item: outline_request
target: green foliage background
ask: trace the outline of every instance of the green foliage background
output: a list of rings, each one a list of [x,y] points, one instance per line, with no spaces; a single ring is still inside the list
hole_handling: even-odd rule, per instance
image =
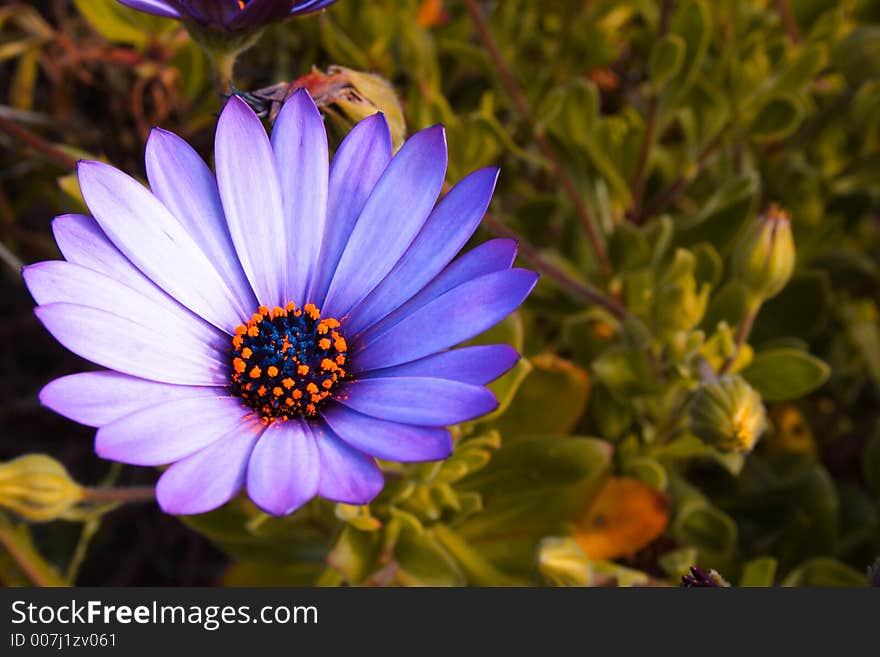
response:
[[[865,569],[880,552],[880,237],[880,5],[869,0],[674,0],[509,0],[477,3],[500,50],[493,56],[459,0],[340,0],[323,15],[269,28],[258,45],[239,60],[235,83],[249,92],[332,65],[380,74],[400,97],[408,133],[441,121],[448,129],[450,184],[477,167],[500,164],[503,176],[480,238],[513,232],[521,241],[521,261],[544,275],[523,309],[479,341],[510,341],[526,358],[493,386],[503,405],[490,417],[455,428],[457,447],[449,461],[411,466],[384,463],[389,485],[371,506],[356,508],[317,500],[287,519],[269,518],[241,497],[214,513],[180,519],[233,558],[222,583],[351,585],[674,584],[691,564],[716,569],[735,585],[865,585]],[[29,132],[0,134],[0,241],[8,286],[20,286],[18,264],[57,257],[48,226],[52,215],[83,209],[69,164],[80,156],[98,157],[141,176],[144,138],[153,123],[179,132],[209,157],[218,99],[208,59],[176,23],[132,12],[109,0],[13,4],[0,8],[0,118]],[[744,320],[746,294],[729,265],[739,234],[772,201],[790,212],[797,251],[796,271],[786,288],[763,306],[734,367],[762,395],[772,426],[752,454],[724,454],[689,432],[686,407],[697,385],[731,355],[735,329]],[[591,559],[570,538],[607,478],[626,476],[657,490],[668,504],[669,521],[661,537],[607,560]],[[107,507],[88,503],[73,521],[84,524],[78,552],[60,550],[46,531],[34,545],[29,526],[12,513],[0,517],[6,584],[34,578],[17,554],[47,582],[72,580]],[[4,422],[4,457],[32,451],[11,422]],[[592,217],[609,264],[604,270],[585,229],[584,216]],[[347,121],[344,106],[324,107],[341,135]],[[16,395],[33,397],[43,382],[32,376]],[[16,377],[17,356],[8,355],[2,363]],[[499,56],[511,70],[513,86],[499,66]]]

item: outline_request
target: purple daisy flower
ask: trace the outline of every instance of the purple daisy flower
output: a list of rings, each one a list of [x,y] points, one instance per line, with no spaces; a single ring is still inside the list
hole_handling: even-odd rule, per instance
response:
[[[155,15],[196,23],[203,26],[221,28],[232,31],[258,28],[286,18],[315,12],[332,4],[336,0],[146,0],[118,0],[123,4],[135,9]]]
[[[270,139],[252,109],[237,97],[230,98],[219,120],[215,143],[216,177],[189,144],[169,132],[154,129],[147,144],[146,166],[152,193],[121,171],[100,162],[81,162],[78,173],[82,194],[93,216],[67,215],[54,219],[53,232],[66,261],[43,262],[24,268],[24,278],[38,305],[35,312],[48,330],[69,350],[110,370],[67,375],[48,384],[39,395],[44,405],[75,421],[97,428],[96,451],[102,457],[130,464],[152,466],[171,464],[157,484],[158,503],[170,514],[194,514],[220,507],[244,486],[254,503],[275,516],[290,513],[316,495],[351,504],[366,504],[381,490],[384,480],[374,458],[410,463],[447,458],[453,446],[447,426],[473,419],[498,407],[486,385],[512,367],[519,355],[508,344],[451,348],[493,326],[520,305],[538,280],[535,272],[511,268],[517,245],[503,238],[486,242],[452,261],[481,222],[494,190],[498,169],[481,169],[461,180],[436,206],[448,160],[444,130],[440,125],[416,133],[393,158],[389,127],[380,113],[363,120],[343,141],[330,164],[324,123],[309,93],[300,89],[283,105]]]

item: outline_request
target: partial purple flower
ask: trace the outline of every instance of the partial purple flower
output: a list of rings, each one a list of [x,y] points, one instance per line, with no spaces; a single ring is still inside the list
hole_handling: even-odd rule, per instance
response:
[[[271,514],[286,515],[317,495],[349,504],[366,504],[383,488],[383,477],[374,459],[414,462],[447,458],[453,446],[447,426],[476,418],[498,407],[486,385],[512,367],[519,355],[507,344],[450,348],[487,330],[519,306],[536,283],[536,273],[512,267],[517,245],[509,240],[491,240],[453,260],[480,224],[494,190],[498,169],[480,169],[461,181],[437,204],[447,164],[445,133],[438,125],[410,138],[393,158],[388,124],[380,113],[360,122],[340,145],[330,165],[323,119],[308,93],[300,89],[282,106],[270,139],[253,111],[237,97],[230,98],[219,120],[215,145],[216,177],[189,144],[171,133],[155,129],[147,143],[146,166],[151,192],[120,171],[98,161],[79,164],[80,189],[93,216],[58,216],[52,226],[65,260],[27,266],[23,276],[38,305],[35,312],[49,331],[68,349],[109,370],[68,375],[49,383],[39,395],[44,405],[80,423],[97,427],[96,453],[108,459],[144,466],[170,465],[157,484],[158,503],[169,513],[194,514],[220,507],[245,486],[252,501]]]
[[[709,570],[707,571],[696,566],[691,566],[688,574],[682,575],[681,580],[681,587],[690,588],[698,588],[702,587],[713,588],[722,588],[731,586],[716,570]]]
[[[332,4],[336,0],[146,0],[118,0],[123,4],[141,11],[160,16],[172,18],[206,27],[220,28],[231,31],[256,29],[292,16],[304,15],[318,11]]]

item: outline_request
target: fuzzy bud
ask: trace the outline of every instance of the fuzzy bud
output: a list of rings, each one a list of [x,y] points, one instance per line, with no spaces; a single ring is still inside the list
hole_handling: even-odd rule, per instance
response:
[[[339,93],[329,107],[333,112],[332,117],[341,122],[346,134],[355,124],[379,111],[383,112],[388,123],[395,150],[402,145],[406,136],[406,127],[402,108],[395,89],[388,80],[375,74],[355,70],[335,65],[328,70],[329,75],[342,76],[347,82],[345,93]]]
[[[47,455],[39,454],[27,454],[8,462],[0,464],[0,506],[7,508],[28,520],[39,522],[51,521],[65,516],[68,511],[83,499],[83,489],[70,476],[61,464]]]
[[[775,296],[783,289],[790,279],[795,265],[795,247],[791,229],[790,217],[786,211],[773,203],[757,220],[750,225],[737,247],[733,257],[734,274],[740,282],[744,284],[750,296],[761,302]]]
[[[751,451],[767,427],[766,412],[759,394],[739,375],[724,377],[715,382],[701,384],[692,400],[689,413],[692,432],[707,443],[723,451],[744,453]]]

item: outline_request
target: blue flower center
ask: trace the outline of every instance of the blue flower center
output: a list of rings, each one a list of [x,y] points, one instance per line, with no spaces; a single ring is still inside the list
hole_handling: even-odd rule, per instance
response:
[[[314,304],[307,304],[300,310],[292,301],[285,308],[277,307],[270,309],[262,305],[251,319],[236,328],[232,342],[230,391],[260,415],[265,423],[303,416],[314,416],[322,403],[333,395],[347,375],[348,344],[339,330],[340,322],[334,318],[322,318],[320,311]]]

